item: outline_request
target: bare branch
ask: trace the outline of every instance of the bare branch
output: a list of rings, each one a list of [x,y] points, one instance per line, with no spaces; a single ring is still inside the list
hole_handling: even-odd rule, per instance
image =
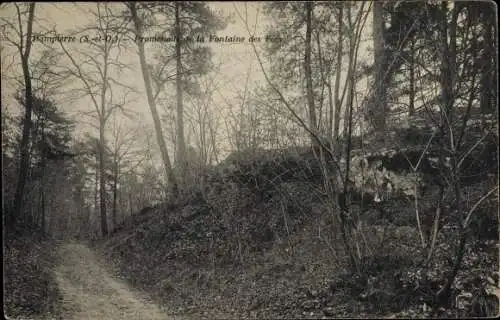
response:
[[[470,219],[472,215],[481,203],[490,196],[493,192],[497,191],[498,187],[498,186],[494,188],[493,188],[476,202],[469,211],[462,225],[465,230],[469,225],[470,223]]]

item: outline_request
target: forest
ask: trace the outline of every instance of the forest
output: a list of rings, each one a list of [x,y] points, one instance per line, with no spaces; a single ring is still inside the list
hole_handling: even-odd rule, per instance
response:
[[[497,7],[495,1],[447,1],[169,2],[128,2],[65,3],[13,2],[0,4],[0,23],[4,316],[9,319],[198,319],[462,318],[498,316],[500,298],[498,176],[498,46]]]

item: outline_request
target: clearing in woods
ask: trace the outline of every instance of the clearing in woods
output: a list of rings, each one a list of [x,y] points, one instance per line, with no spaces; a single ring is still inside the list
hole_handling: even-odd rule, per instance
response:
[[[110,320],[127,319],[138,319],[160,320],[180,319],[176,317],[167,315],[155,304],[146,300],[136,291],[122,281],[113,278],[102,266],[102,260],[91,250],[83,244],[71,243],[65,243],[58,246],[60,262],[55,271],[58,284],[63,296],[63,303],[62,318],[76,320],[85,319],[106,319]]]

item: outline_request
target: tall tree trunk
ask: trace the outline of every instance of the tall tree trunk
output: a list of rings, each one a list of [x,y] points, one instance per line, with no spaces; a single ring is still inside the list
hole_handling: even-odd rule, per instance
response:
[[[184,171],[186,167],[185,144],[184,130],[183,113],[183,104],[182,81],[182,73],[181,50],[181,40],[182,36],[181,32],[180,9],[180,2],[175,1],[175,33],[176,41],[175,45],[176,57],[176,83],[177,105],[177,116],[176,120],[177,138],[177,146],[176,163],[179,169],[181,177],[184,177]]]
[[[54,231],[54,215],[50,215],[49,213],[48,217],[47,230],[47,234],[54,234],[53,229]],[[54,203],[53,196],[52,194],[48,199],[48,208],[52,208]]]
[[[335,104],[333,100],[333,92],[331,75],[328,75],[328,85],[327,83],[328,91],[328,104],[329,102],[328,109],[327,130],[327,134],[329,139],[334,139],[333,129],[334,115]]]
[[[491,49],[490,54],[492,55],[493,63],[492,70],[495,70],[491,74],[491,80],[492,78],[491,87],[491,91],[492,97],[491,106],[494,111],[498,103],[498,55],[496,51],[498,50],[498,27],[495,22],[495,17],[491,17],[492,20],[490,24],[491,32],[490,37],[491,41],[490,43],[489,49]]]
[[[376,131],[381,134],[382,138],[385,139],[386,123],[386,83],[385,78],[387,60],[385,47],[383,9],[383,2],[379,1],[375,1],[373,4],[373,28],[374,46],[375,50],[374,54],[375,72],[375,94],[371,112]]]
[[[116,230],[117,222],[117,188],[119,172],[119,164],[117,160],[115,163],[113,182],[113,199],[112,218],[113,230]]]
[[[95,178],[95,182],[94,189],[95,187],[94,200],[94,213],[96,217],[99,211],[99,171],[98,167],[99,163],[99,150],[98,152],[99,147],[100,146],[96,145],[96,154],[95,152],[96,158],[96,163]]]
[[[453,10],[451,21],[448,22],[447,17],[447,6],[446,2],[442,2],[442,18],[443,20],[441,28],[441,48],[442,52],[441,70],[441,95],[443,111],[446,113],[447,122],[451,125],[453,123],[452,114],[454,102],[454,96],[453,91],[455,79],[456,67],[456,33],[458,14],[457,4]],[[449,33],[450,43],[448,43],[448,29]],[[450,130],[453,128],[450,125]]]
[[[20,51],[25,89],[25,112],[23,126],[22,137],[20,147],[20,155],[18,181],[16,188],[13,207],[6,222],[10,227],[15,228],[16,220],[21,214],[23,206],[23,199],[29,166],[30,159],[29,148],[32,123],[33,98],[31,78],[29,67],[29,59],[31,48],[32,29],[33,25],[35,7],[35,3],[31,2],[29,8],[25,48],[24,53],[22,50],[24,45],[23,42],[24,40],[21,33],[20,44],[21,42]]]
[[[101,120],[100,128],[99,154],[99,170],[100,174],[99,184],[100,206],[101,228],[102,236],[106,237],[108,233],[107,219],[106,206],[106,192],[105,187],[106,183],[105,174],[105,146],[104,125]]]
[[[333,133],[334,140],[337,140],[339,135],[339,131],[341,108],[341,102],[339,98],[340,90],[340,80],[342,69],[342,61],[343,53],[342,55],[343,47],[343,7],[341,3],[339,8],[338,23],[339,21],[338,30],[338,41],[339,45],[337,55],[337,68],[336,73],[334,94],[335,108],[335,113]]]
[[[42,186],[41,204],[41,222],[40,226],[42,233],[42,234],[46,234],[46,225],[45,218],[46,204],[45,206],[46,201],[45,198],[46,198],[44,189]]]
[[[311,59],[311,52],[312,48],[311,44],[312,24],[313,3],[314,2],[310,1],[305,3],[306,15],[306,29],[305,52],[305,58],[304,65],[306,81],[307,91],[307,99],[309,114],[309,124],[311,132],[311,145],[314,146],[318,143],[314,137],[314,134],[317,134],[317,127],[316,114],[314,102],[314,94],[312,82]]]
[[[101,221],[101,226],[102,236],[105,237],[108,235],[108,228],[106,206],[106,185],[105,162],[106,143],[105,134],[105,127],[107,114],[106,111],[106,94],[108,85],[107,81],[108,61],[109,50],[104,50],[104,60],[103,83],[101,89],[101,111],[99,115],[99,159],[100,181],[100,199]],[[107,46],[109,44],[106,43],[103,45]]]
[[[140,64],[147,95],[148,104],[153,118],[157,142],[159,146],[167,178],[174,197],[178,194],[178,188],[176,178],[174,174],[166,146],[160,119],[156,106],[153,95],[150,76],[145,56],[144,43],[140,39],[137,43],[139,51]],[[134,24],[137,37],[142,37],[142,23],[137,14],[136,3],[132,2],[128,4]]]
[[[356,36],[353,31],[349,37],[349,46],[348,67],[346,79],[346,87],[348,94],[348,99],[344,113],[343,130],[343,134],[346,138],[348,143],[352,137],[349,134],[349,117],[350,110],[349,106],[351,102],[350,100],[351,86],[353,84],[351,80],[351,73],[353,73],[355,69],[354,64],[355,58]],[[349,27],[352,31],[354,27],[352,19],[352,9],[350,6],[347,10],[347,18]]]
[[[129,221],[132,221],[133,213],[134,213],[133,208],[132,194],[130,190],[129,190],[128,194],[128,198],[129,206],[130,217]]]
[[[414,50],[415,46],[415,40],[412,40],[410,46],[410,52],[409,79],[409,115],[411,116],[414,114],[415,110],[415,58],[415,54]]]
[[[441,19],[442,17],[440,32],[441,42],[440,40],[442,57],[441,66],[441,109],[442,119],[446,119],[441,125],[442,131],[453,138],[453,110],[455,99],[454,90],[456,74],[456,37],[458,16],[460,9],[459,1],[455,4],[452,10],[451,20],[449,21],[447,17],[447,2],[441,2]],[[465,231],[461,225],[458,232],[458,240],[459,246],[455,253],[456,253],[454,264],[451,272],[448,273],[445,284],[436,294],[435,300],[438,305],[449,300],[451,293],[451,288],[461,265],[467,239]],[[451,164],[452,163],[450,182],[455,191],[455,203],[457,203],[457,216],[461,217],[462,203],[460,193],[460,188],[459,169],[456,167],[458,154],[455,146],[452,144]],[[445,153],[441,152],[439,161],[442,172],[446,172],[444,161]],[[449,32],[449,44],[448,41],[448,30]]]
[[[41,186],[40,190],[41,208],[40,207],[41,213],[41,220],[40,227],[43,235],[45,232],[45,197],[46,197],[45,192],[45,188],[47,177],[46,179],[47,155],[47,149],[46,147],[42,150],[41,169]],[[45,143],[45,130],[43,122],[42,121],[41,128],[41,138]]]
[[[318,129],[322,127],[323,115],[324,95],[325,87],[327,84],[325,78],[325,73],[324,71],[325,67],[323,62],[323,58],[321,48],[321,36],[320,32],[316,32],[316,41],[318,53],[318,63],[319,61],[318,67],[320,71],[321,92],[319,100],[318,113],[317,111],[318,117],[317,121],[318,125]],[[319,129],[319,132],[321,132],[321,129]]]
[[[484,30],[483,36],[484,40],[484,50],[480,59],[481,63],[480,94],[480,109],[482,113],[492,112],[494,107],[496,104],[495,94],[497,86],[495,84],[497,78],[495,74],[497,69],[496,66],[494,45],[495,41],[493,26],[494,17],[485,14],[486,18],[483,26]]]

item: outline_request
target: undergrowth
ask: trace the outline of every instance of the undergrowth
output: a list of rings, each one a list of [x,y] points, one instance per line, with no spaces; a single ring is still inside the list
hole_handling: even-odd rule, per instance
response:
[[[452,219],[445,220],[438,236],[438,245],[431,260],[426,263],[427,249],[422,247],[415,223],[412,201],[404,198],[390,199],[385,203],[383,218],[369,211],[362,213],[362,232],[366,245],[361,276],[349,273],[348,263],[335,222],[327,207],[325,199],[314,191],[317,176],[314,171],[288,176],[287,180],[274,182],[272,186],[263,186],[259,177],[276,171],[261,159],[259,165],[249,166],[244,171],[238,165],[214,177],[208,189],[177,206],[167,205],[159,206],[134,219],[137,224],[133,227],[121,229],[106,241],[99,243],[102,250],[131,284],[148,292],[160,303],[168,307],[175,306],[174,314],[192,314],[197,317],[220,318],[373,317],[409,317],[436,316],[447,317],[492,316],[498,309],[498,302],[492,293],[498,285],[498,255],[495,237],[477,237],[484,228],[472,229],[462,267],[454,283],[452,299],[439,310],[432,310],[434,295],[439,289],[451,268],[455,242],[455,232]],[[283,178],[295,163],[286,157],[282,157],[280,170]],[[496,202],[492,201],[482,211],[494,210]],[[479,192],[485,187],[477,184],[468,187]],[[422,199],[432,207],[432,193],[428,191],[429,199]]]
[[[16,232],[6,232],[3,255],[4,267],[4,315],[9,319],[57,319],[62,295],[58,289],[55,277],[52,271],[57,262],[53,241],[45,239],[33,230],[23,230],[17,229]]]

